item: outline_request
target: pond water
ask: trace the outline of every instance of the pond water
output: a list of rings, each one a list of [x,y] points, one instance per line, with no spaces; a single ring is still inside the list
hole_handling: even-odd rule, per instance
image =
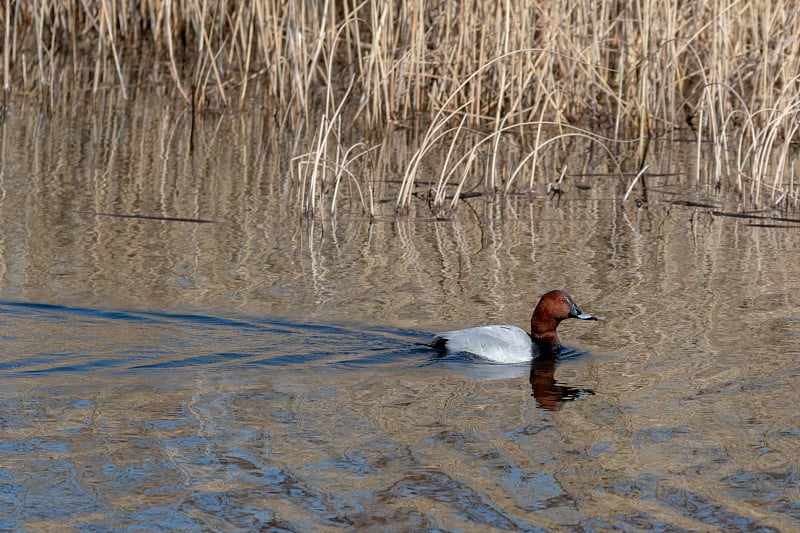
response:
[[[298,184],[290,171],[293,146],[256,113],[227,113],[198,123],[192,140],[190,118],[151,94],[144,102],[61,106],[53,114],[23,103],[3,123],[0,214],[0,530],[332,531],[347,530],[787,531],[800,529],[800,245],[796,222],[719,216],[739,209],[729,193],[697,189],[687,155],[659,156],[652,164],[647,202],[619,203],[628,182],[600,175],[574,175],[555,197],[538,190],[504,199],[482,196],[466,199],[453,216],[434,216],[420,199],[407,217],[391,215],[391,179],[374,190],[384,209],[372,221],[355,204],[331,217],[303,218]],[[555,364],[493,365],[458,356],[441,358],[423,345],[433,332],[488,323],[527,325],[539,295],[563,287],[600,322],[566,321],[558,330],[568,347]]]

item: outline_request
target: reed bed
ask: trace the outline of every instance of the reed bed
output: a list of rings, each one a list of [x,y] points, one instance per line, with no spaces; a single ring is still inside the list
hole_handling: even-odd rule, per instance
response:
[[[14,95],[34,95],[53,106],[58,92],[76,84],[85,92],[118,91],[125,97],[147,83],[167,84],[195,111],[260,104],[289,128],[306,131],[307,142],[294,159],[306,210],[318,212],[327,192],[334,197],[327,209],[333,213],[341,184],[357,187],[365,210],[373,214],[372,175],[364,177],[362,167],[373,168],[388,135],[369,146],[345,134],[350,130],[377,132],[423,122],[419,146],[406,167],[395,206],[406,211],[418,190],[418,171],[424,158],[439,149],[448,155],[426,199],[437,209],[456,208],[462,190],[475,180],[483,184],[487,193],[504,193],[538,182],[543,152],[577,135],[610,155],[611,166],[637,175],[646,165],[649,140],[691,135],[697,142],[697,181],[733,183],[747,205],[796,203],[798,193],[794,181],[800,82],[800,10],[789,0],[742,2],[707,0],[688,2],[573,0],[558,2],[465,0],[450,2],[355,0],[294,1],[122,0],[0,0],[3,37],[3,112],[13,112]],[[510,164],[498,155],[508,136],[517,145],[519,161]]]

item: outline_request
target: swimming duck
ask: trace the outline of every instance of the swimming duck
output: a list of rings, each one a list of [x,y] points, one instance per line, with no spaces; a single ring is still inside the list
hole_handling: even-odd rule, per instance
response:
[[[518,327],[507,325],[496,325],[482,326],[440,333],[435,336],[429,345],[445,353],[468,353],[497,363],[515,363],[529,361],[540,355],[554,356],[560,349],[560,341],[557,334],[557,326],[563,319],[574,318],[585,320],[598,320],[595,316],[583,312],[574,302],[569,294],[561,290],[554,290],[543,295],[534,310],[531,320],[531,334]]]

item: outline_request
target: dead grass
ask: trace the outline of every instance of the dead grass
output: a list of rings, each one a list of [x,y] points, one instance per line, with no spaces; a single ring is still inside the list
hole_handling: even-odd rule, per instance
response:
[[[67,84],[78,84],[84,91],[119,91],[125,99],[140,81],[169,79],[174,91],[196,112],[235,105],[243,109],[255,99],[284,123],[307,132],[308,143],[297,160],[308,211],[318,211],[320,185],[330,171],[337,185],[343,179],[360,188],[368,211],[368,182],[355,169],[373,149],[356,143],[348,147],[334,131],[354,126],[380,132],[389,124],[422,120],[428,129],[407,168],[395,207],[400,211],[408,209],[421,159],[444,142],[447,157],[432,198],[437,209],[446,207],[446,186],[464,187],[469,179],[481,179],[488,192],[506,192],[526,174],[531,188],[544,148],[578,132],[612,154],[621,154],[620,143],[636,142],[634,174],[646,166],[649,139],[674,135],[679,130],[697,137],[697,180],[734,182],[746,204],[778,203],[797,197],[792,156],[796,148],[800,55],[800,12],[789,0],[745,2],[714,0],[681,3],[637,1],[623,3],[611,1],[546,3],[529,1],[385,2],[375,0],[313,1],[103,0],[90,1],[6,0],[0,4],[2,20],[4,112],[13,112],[14,95],[35,95],[52,107]],[[497,150],[503,137],[536,132],[535,145],[523,151],[509,179],[503,178]],[[475,146],[462,143],[472,131],[485,132]],[[601,138],[589,130],[611,132]],[[457,193],[448,206],[457,207]]]

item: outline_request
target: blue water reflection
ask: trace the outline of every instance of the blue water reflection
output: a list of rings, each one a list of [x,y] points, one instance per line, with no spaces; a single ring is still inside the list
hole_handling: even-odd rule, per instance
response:
[[[765,461],[761,468],[738,457],[741,448],[706,438],[700,426],[708,420],[672,417],[673,424],[649,421],[652,406],[634,399],[649,389],[615,389],[592,377],[599,367],[616,362],[569,347],[556,359],[516,365],[496,365],[460,355],[441,357],[423,345],[429,334],[405,329],[344,324],[308,324],[288,319],[178,312],[122,311],[0,301],[0,326],[4,333],[0,363],[0,528],[10,530],[45,529],[181,531],[235,530],[306,531],[325,529],[517,530],[544,531],[567,529],[634,530],[648,526],[671,531],[700,521],[718,529],[775,531],[800,525],[796,500],[797,464],[766,461],[792,446],[798,430],[781,420],[771,421],[760,448],[749,451]],[[680,409],[683,401],[697,410],[715,405],[684,394],[659,410]],[[723,418],[735,439],[751,430],[752,418],[739,428],[735,409]],[[696,480],[691,488],[682,485],[670,470],[677,469]],[[771,516],[758,516],[756,509],[769,509]],[[606,500],[625,503],[606,508]],[[730,395],[731,385],[717,394]]]

